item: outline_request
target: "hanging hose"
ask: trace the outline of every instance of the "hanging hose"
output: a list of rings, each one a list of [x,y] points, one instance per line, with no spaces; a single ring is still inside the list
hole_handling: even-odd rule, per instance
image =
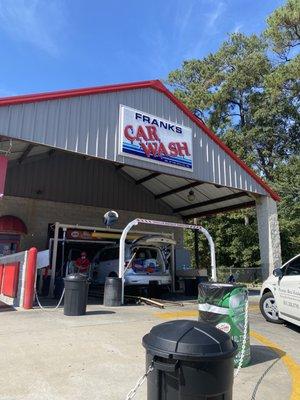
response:
[[[64,297],[65,292],[65,288],[64,288],[61,296],[58,303],[55,307],[50,309],[46,308],[41,305],[40,300],[37,293],[36,288],[35,291],[35,296],[38,304],[40,308],[44,311],[52,312],[53,311],[57,310],[61,304],[62,301]]]
[[[249,303],[248,296],[247,294],[247,298],[245,306],[245,313],[244,328],[242,344],[240,358],[238,366],[235,371],[234,376],[235,377],[237,377],[242,366],[245,354],[247,337],[248,329],[248,309]]]

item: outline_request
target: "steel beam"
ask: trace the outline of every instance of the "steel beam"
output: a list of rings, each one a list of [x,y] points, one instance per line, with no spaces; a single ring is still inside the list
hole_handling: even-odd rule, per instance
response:
[[[148,181],[155,178],[160,175],[162,174],[156,172],[155,173],[151,173],[150,175],[145,176],[145,177],[140,179],[136,181],[135,182],[136,185],[138,185]]]
[[[197,186],[203,185],[203,183],[199,182],[192,182],[190,183],[185,185],[177,188],[166,191],[157,195],[155,195],[155,199],[160,199],[169,196],[173,194],[179,193],[181,192]]]
[[[174,213],[176,213],[189,210],[200,207],[202,207],[214,204],[225,201],[231,200],[242,197],[248,196],[247,193],[243,192],[238,192],[240,193],[236,193],[229,195],[208,200],[203,202],[200,202],[188,205],[188,206],[181,207],[173,210]]]
[[[21,156],[18,159],[18,163],[21,164],[26,158],[29,154],[31,150],[32,150],[34,146],[33,144],[29,144],[23,152]]]
[[[244,203],[215,209],[198,213],[183,216],[185,221],[186,220],[193,218],[196,218],[213,215],[215,214],[227,212],[234,211],[241,209],[253,207],[255,206],[255,201],[252,201]]]

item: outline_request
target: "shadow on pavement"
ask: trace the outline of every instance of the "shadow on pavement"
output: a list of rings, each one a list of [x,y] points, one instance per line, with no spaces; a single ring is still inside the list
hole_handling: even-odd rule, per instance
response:
[[[260,295],[260,290],[258,289],[249,289],[248,292],[249,297],[253,296],[257,296]]]
[[[259,388],[265,377],[269,372],[282,357],[286,355],[285,352],[278,348],[269,347],[256,345],[252,345],[251,348],[251,366],[254,365],[269,361],[274,360],[265,370],[258,379],[254,389],[251,396],[251,400],[256,400],[256,396]]]
[[[279,359],[285,355],[286,354],[285,352],[278,349],[278,348],[274,349],[270,347],[263,346],[257,345],[251,345],[251,362],[250,366],[251,366],[263,363],[269,361],[277,359]]]
[[[86,314],[84,314],[89,316],[92,315],[100,315],[111,314],[115,314],[115,312],[113,311],[97,310],[93,310],[95,311],[86,311]]]
[[[288,322],[285,322],[285,326],[290,329],[298,333],[300,333],[300,326],[297,326]]]
[[[15,311],[17,310],[12,306],[8,305],[5,303],[1,301],[0,302],[0,312]]]
[[[281,356],[276,359],[271,364],[263,373],[259,378],[256,384],[251,396],[251,400],[256,400],[256,396],[259,388],[265,377],[268,373],[280,359],[283,356]],[[285,354],[284,351],[283,353]]]

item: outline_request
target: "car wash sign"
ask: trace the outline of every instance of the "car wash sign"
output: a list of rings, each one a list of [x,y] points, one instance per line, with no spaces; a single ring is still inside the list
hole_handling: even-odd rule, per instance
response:
[[[193,170],[192,136],[192,132],[191,128],[183,126],[174,122],[160,118],[144,112],[121,105],[120,108],[120,129],[119,154],[140,159],[151,162],[171,165],[175,167],[191,171]]]

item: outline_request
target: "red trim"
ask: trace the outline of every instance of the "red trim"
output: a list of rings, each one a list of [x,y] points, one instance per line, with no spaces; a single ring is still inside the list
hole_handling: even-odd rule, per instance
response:
[[[4,264],[0,265],[0,295],[2,292],[2,279],[4,271],[4,265],[2,265]]]
[[[26,271],[25,278],[24,297],[23,304],[23,308],[27,309],[31,309],[33,307],[35,279],[36,273],[37,248],[32,248],[28,250],[27,259]]]
[[[52,92],[27,95],[10,97],[0,99],[0,107],[4,106],[35,102],[59,99],[90,95],[112,92],[114,92],[137,89],[150,88],[154,89],[164,94],[196,124],[201,129],[235,161],[258,183],[267,191],[274,200],[279,201],[280,199],[279,195],[269,187],[269,185],[263,180],[252,170],[230,149],[223,143],[221,139],[217,136],[200,120],[179,100],[158,80],[149,80],[151,81],[146,81],[123,84],[118,84],[99,87],[85,88]]]
[[[137,89],[147,88],[151,87],[154,88],[158,81],[142,81],[138,82],[123,84],[119,84],[96,87],[76,89],[65,90],[61,91],[49,92],[33,94],[17,96],[10,97],[0,98],[0,107],[3,106],[20,104],[43,101],[76,97],[83,96],[113,92]]]

